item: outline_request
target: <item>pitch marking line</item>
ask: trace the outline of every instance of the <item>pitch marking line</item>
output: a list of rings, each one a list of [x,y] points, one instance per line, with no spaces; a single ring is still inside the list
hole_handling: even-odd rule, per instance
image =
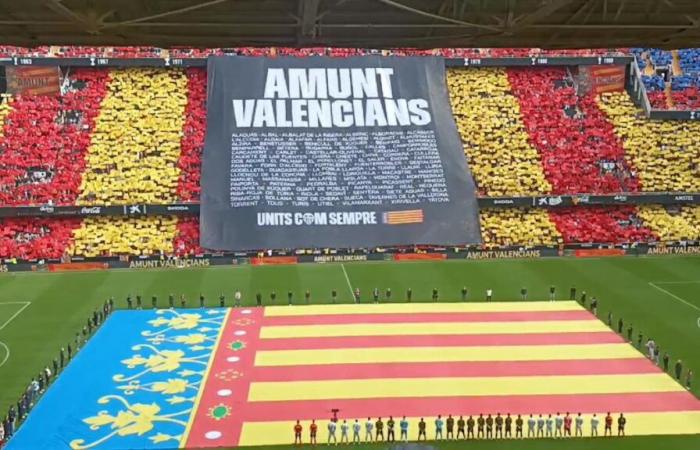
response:
[[[345,268],[344,264],[341,263],[341,267],[345,277],[347,284],[349,290],[351,295],[350,299],[353,300],[354,300],[354,293],[349,277]]]
[[[665,289],[659,286],[653,282],[649,282],[648,284],[658,290],[666,294],[675,299],[692,308],[695,310],[700,312],[700,307],[697,306],[676,295]]]
[[[692,280],[690,281],[657,281],[654,283],[659,284],[699,284],[700,282],[700,280]]]
[[[23,305],[19,310],[8,319],[0,326],[0,330],[4,329],[4,328],[31,304],[31,302],[0,302],[0,305],[9,304],[19,304]],[[0,347],[4,348],[5,352],[5,357],[0,363],[0,367],[4,366],[5,363],[9,360],[10,354],[10,350],[8,346],[4,342],[0,341]]]

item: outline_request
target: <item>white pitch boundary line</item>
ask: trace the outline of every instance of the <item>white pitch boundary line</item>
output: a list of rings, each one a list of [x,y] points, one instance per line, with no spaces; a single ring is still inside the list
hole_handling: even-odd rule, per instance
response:
[[[0,325],[0,330],[3,329],[23,311],[32,303],[30,302],[0,302],[0,305],[5,304],[22,304],[23,306],[13,315],[7,320],[5,322],[1,327]],[[11,353],[9,347],[2,341],[0,341],[0,346],[4,348],[6,353],[5,357],[0,363],[0,367],[4,366],[4,365],[9,359]]]
[[[697,306],[672,293],[665,289],[664,289],[652,282],[647,283],[651,286],[664,293],[679,301],[688,306],[696,310],[696,311],[700,311],[700,307]]]
[[[345,268],[344,264],[341,263],[341,267],[345,277],[347,284],[349,290],[351,295],[351,300],[355,299],[354,298],[354,293],[349,277]]]
[[[0,305],[7,304],[22,304],[23,306],[0,326],[0,330],[4,329],[5,327],[30,305],[31,305],[31,302],[0,302]]]
[[[657,281],[654,283],[659,284],[699,284],[700,282],[700,280],[696,280],[698,281]]]

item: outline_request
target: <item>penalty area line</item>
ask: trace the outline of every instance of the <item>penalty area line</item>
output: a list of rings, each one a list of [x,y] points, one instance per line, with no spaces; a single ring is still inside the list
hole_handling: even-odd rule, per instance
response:
[[[662,292],[673,298],[690,307],[697,311],[700,311],[700,307],[697,306],[676,295],[669,291],[659,286],[653,282],[648,282],[649,285]]]
[[[31,304],[31,302],[0,302],[0,305],[5,304],[19,304],[24,305],[0,326],[0,330],[4,329],[4,328]],[[0,340],[0,347],[5,350],[5,355],[0,363],[0,367],[4,366],[9,359],[11,353],[9,348],[7,344]]]

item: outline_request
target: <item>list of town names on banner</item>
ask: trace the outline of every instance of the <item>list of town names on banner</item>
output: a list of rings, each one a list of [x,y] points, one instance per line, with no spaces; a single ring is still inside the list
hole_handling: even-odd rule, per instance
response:
[[[450,200],[435,133],[432,129],[415,129],[320,132],[291,130],[287,132],[250,131],[233,133],[231,140],[230,194],[230,207],[290,207],[384,206],[429,203],[446,203]]]

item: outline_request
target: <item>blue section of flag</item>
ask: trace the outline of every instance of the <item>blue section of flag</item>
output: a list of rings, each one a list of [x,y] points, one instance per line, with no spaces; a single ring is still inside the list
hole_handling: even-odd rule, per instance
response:
[[[199,310],[118,311],[114,313],[53,383],[16,434],[7,445],[7,450],[124,449],[172,449],[178,447],[194,408],[194,404],[226,314],[226,309],[203,309]]]

